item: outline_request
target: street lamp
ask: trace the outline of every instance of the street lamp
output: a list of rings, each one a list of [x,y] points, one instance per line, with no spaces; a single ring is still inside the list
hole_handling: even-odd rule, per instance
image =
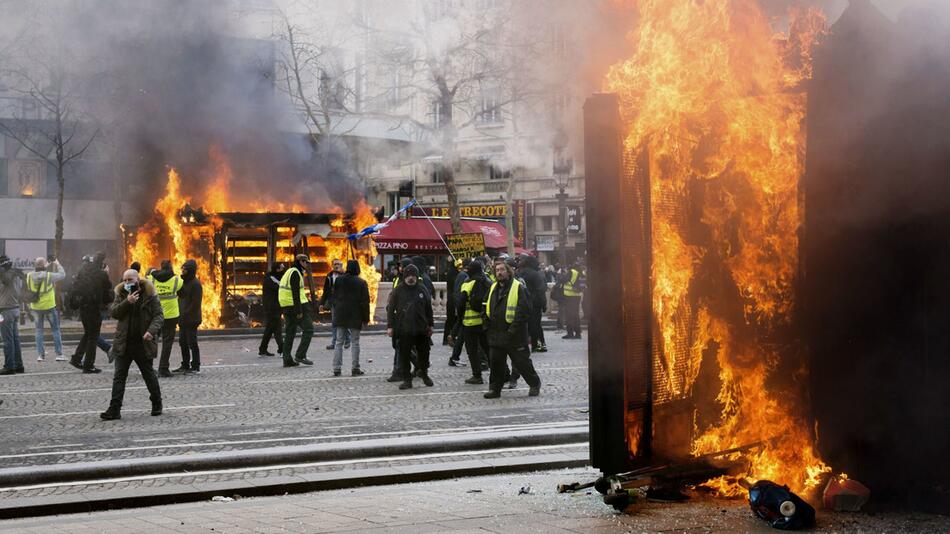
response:
[[[554,175],[558,191],[555,197],[558,202],[558,224],[559,246],[559,262],[562,267],[567,264],[567,200],[569,195],[566,192],[573,165],[572,159],[566,159],[557,158],[554,165]]]

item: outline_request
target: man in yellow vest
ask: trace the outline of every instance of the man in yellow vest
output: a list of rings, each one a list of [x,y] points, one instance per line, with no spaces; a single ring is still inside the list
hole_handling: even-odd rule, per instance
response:
[[[162,345],[158,368],[158,377],[169,377],[173,376],[170,366],[170,355],[175,341],[180,312],[178,294],[182,287],[183,283],[181,278],[175,274],[170,260],[162,260],[160,269],[152,272],[147,278],[155,287],[164,318],[161,333]],[[191,370],[182,366],[172,372],[177,373],[184,373]]]
[[[45,331],[45,322],[49,322],[52,333],[57,361],[66,361],[62,348],[62,344],[59,313],[56,304],[55,284],[65,279],[66,275],[65,271],[59,262],[55,260],[50,264],[46,258],[38,257],[35,261],[34,266],[35,270],[27,275],[27,288],[36,295],[36,301],[31,303],[30,307],[35,317],[35,338],[38,355],[37,360],[41,362],[45,360],[45,349],[44,345]]]
[[[312,312],[306,289],[305,274],[310,270],[310,258],[304,254],[300,254],[295,257],[294,263],[284,273],[280,281],[278,292],[278,301],[285,319],[286,326],[283,347],[283,367],[293,367],[301,364],[308,365],[314,365],[307,357],[307,352],[312,339],[314,329],[313,325]],[[301,340],[295,357],[293,353],[293,344],[297,328],[301,328]]]
[[[484,322],[484,303],[489,289],[490,283],[485,275],[482,261],[477,259],[471,262],[466,269],[466,273],[469,278],[461,284],[457,306],[457,316],[461,318],[462,330],[462,337],[472,371],[472,377],[466,380],[465,384],[483,384],[482,372],[483,368],[483,360],[487,360],[489,351]]]
[[[531,304],[528,293],[524,285],[514,277],[514,272],[511,266],[504,262],[496,262],[494,266],[496,282],[492,284],[485,302],[485,313],[488,323],[487,335],[490,355],[490,366],[489,391],[483,396],[488,399],[500,398],[502,388],[509,377],[507,358],[511,359],[513,367],[525,380],[529,386],[529,396],[539,396],[541,382],[530,358],[529,341],[527,325],[531,311]]]
[[[564,317],[567,333],[562,339],[581,339],[580,303],[586,283],[585,278],[578,262],[575,266],[569,269],[562,274],[561,279],[563,290],[563,298],[558,305],[564,306]]]

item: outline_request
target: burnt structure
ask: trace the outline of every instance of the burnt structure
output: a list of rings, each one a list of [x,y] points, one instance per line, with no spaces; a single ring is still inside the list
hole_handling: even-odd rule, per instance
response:
[[[876,498],[894,498],[918,508],[950,511],[950,461],[950,388],[945,384],[950,373],[950,178],[950,31],[943,1],[916,11],[905,11],[895,24],[883,16],[869,1],[853,1],[816,52],[813,78],[809,92],[807,167],[803,182],[806,211],[802,242],[803,274],[802,294],[804,331],[811,358],[811,392],[823,456],[832,465],[870,486]]]

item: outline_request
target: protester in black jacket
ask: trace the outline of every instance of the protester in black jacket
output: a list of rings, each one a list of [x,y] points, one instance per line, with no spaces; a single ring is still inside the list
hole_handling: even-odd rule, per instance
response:
[[[421,256],[416,256],[411,259],[412,264],[416,266],[419,272],[419,279],[429,293],[432,298],[435,294],[434,286],[428,273],[429,267],[425,258]]]
[[[343,262],[339,259],[333,259],[331,265],[332,271],[325,276],[323,291],[319,302],[320,306],[331,313],[331,325],[335,313],[333,304],[334,302],[334,287],[337,280],[344,275]],[[331,350],[335,349],[336,341],[336,329],[331,327],[331,339],[326,350]],[[349,337],[344,338],[344,349],[349,348],[351,341]]]
[[[514,278],[514,273],[511,267],[503,262],[496,262],[494,266],[497,281],[490,289],[485,311],[488,319],[488,328],[487,333],[491,366],[489,391],[483,397],[488,398],[498,398],[505,381],[508,376],[507,359],[511,357],[512,365],[529,385],[529,396],[538,396],[540,389],[540,381],[530,357],[527,324],[531,310],[528,292],[522,283]],[[512,290],[516,292],[513,299],[509,301],[509,294]]]
[[[278,298],[279,283],[284,271],[284,264],[275,262],[270,270],[264,277],[262,284],[262,298],[265,316],[265,328],[259,349],[259,356],[276,356],[267,350],[271,337],[276,341],[278,353],[283,354],[282,339],[281,310]]]
[[[398,339],[400,355],[402,383],[398,388],[403,389],[412,388],[412,375],[410,367],[411,351],[416,350],[418,374],[426,386],[434,386],[428,372],[431,337],[434,324],[431,296],[419,282],[419,272],[416,265],[410,265],[403,272],[403,282],[393,292],[387,308],[387,334]]]
[[[531,299],[532,307],[528,327],[532,352],[547,352],[542,325],[542,317],[547,308],[547,285],[544,275],[540,272],[537,258],[530,256],[525,256],[522,261],[519,275],[526,285]]]
[[[74,367],[82,369],[84,374],[100,373],[101,369],[95,367],[97,340],[100,336],[102,321],[102,312],[105,306],[112,303],[113,287],[106,272],[105,253],[99,252],[94,257],[92,261],[83,265],[77,279],[73,289],[80,298],[79,312],[83,327],[83,335],[80,341],[77,353],[73,355],[70,362]]]
[[[352,362],[351,371],[352,376],[357,376],[365,374],[360,368],[359,356],[360,352],[360,345],[359,340],[362,327],[369,323],[370,319],[368,284],[360,276],[360,268],[358,260],[349,260],[347,264],[346,273],[336,281],[334,289],[334,305],[336,312],[333,322],[333,326],[336,330],[336,345],[334,353],[333,366],[334,376],[340,376],[342,368],[342,357],[345,341],[348,337],[350,341]]]
[[[183,285],[179,292],[180,324],[179,343],[182,355],[182,366],[186,373],[200,373],[200,354],[197,337],[197,331],[202,321],[202,308],[203,290],[199,281],[196,277],[197,264],[194,259],[189,259],[182,265],[182,275]]]
[[[466,380],[466,384],[483,384],[482,371],[487,368],[489,349],[485,330],[484,305],[491,283],[485,275],[483,263],[476,259],[471,262],[467,268],[467,278],[464,283],[459,285],[459,294],[457,311],[462,327],[462,336],[473,376]]]
[[[450,283],[447,283],[447,289],[451,297],[448,303],[449,308],[455,319],[451,327],[449,325],[447,320],[445,328],[448,332],[448,337],[451,342],[453,350],[448,363],[449,366],[457,366],[464,346],[463,334],[462,316],[458,314],[459,304],[461,297],[461,285],[468,281],[468,274],[466,271],[471,263],[471,259],[466,259],[461,261],[462,270],[456,274]]]

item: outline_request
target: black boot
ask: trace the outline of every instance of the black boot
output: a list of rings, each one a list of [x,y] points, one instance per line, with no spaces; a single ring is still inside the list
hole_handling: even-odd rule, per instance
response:
[[[100,418],[107,421],[112,420],[116,420],[121,419],[120,410],[110,407],[110,408],[100,414]]]
[[[160,401],[156,403],[154,402],[152,403],[151,416],[158,416],[162,414],[163,412],[163,407],[161,402]]]
[[[425,386],[429,387],[433,387],[434,383],[428,375],[427,372],[421,372],[420,377],[425,385]]]
[[[483,395],[484,398],[489,399],[493,399],[500,398],[501,394],[500,391],[490,390]]]
[[[407,381],[405,381],[400,384],[399,389],[401,390],[410,389],[413,387],[411,379]]]

